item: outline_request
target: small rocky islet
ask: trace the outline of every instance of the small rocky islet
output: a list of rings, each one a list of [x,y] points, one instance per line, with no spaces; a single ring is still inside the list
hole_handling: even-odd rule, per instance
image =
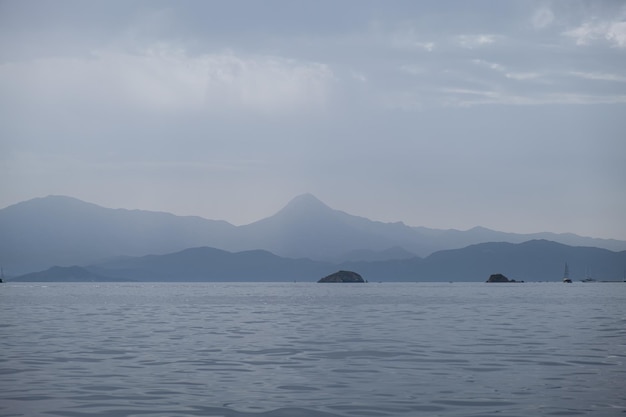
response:
[[[365,281],[360,274],[352,271],[341,270],[322,278],[317,283],[365,283]]]
[[[522,281],[517,281],[513,279],[508,278],[502,274],[498,273],[499,274],[494,274],[490,275],[490,276],[486,282],[489,283],[511,283],[524,282]]]

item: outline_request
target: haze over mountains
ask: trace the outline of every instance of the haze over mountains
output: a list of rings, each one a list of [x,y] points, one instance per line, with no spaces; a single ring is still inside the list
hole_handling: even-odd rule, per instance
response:
[[[503,243],[486,243],[469,246],[465,248],[436,252],[425,258],[416,257],[398,260],[345,262],[338,265],[334,263],[302,259],[284,258],[263,250],[247,251],[235,253],[207,247],[192,248],[165,255],[149,255],[141,257],[125,257],[85,266],[53,267],[43,271],[23,275],[14,279],[18,281],[58,281],[73,282],[96,281],[165,281],[169,282],[214,281],[298,281],[313,282],[339,269],[358,271],[366,280],[382,282],[397,281],[483,281],[494,272],[499,271],[518,281],[560,281],[563,275],[563,259],[571,260],[570,266],[571,278],[575,280],[587,279],[590,265],[594,276],[600,280],[621,281],[622,268],[626,263],[626,251],[616,252],[598,248],[574,247],[543,240],[533,240],[519,244]]]
[[[274,215],[245,226],[235,226],[226,222],[147,211],[105,208],[69,197],[53,196],[26,201],[0,210],[0,260],[7,274],[16,275],[46,269],[52,266],[101,265],[118,257],[173,254],[191,248],[208,247],[230,252],[254,251],[246,254],[260,256],[259,250],[272,252],[263,256],[285,258],[285,263],[298,258],[308,258],[312,263],[307,265],[316,271],[326,271],[329,265],[369,264],[368,268],[374,270],[377,263],[393,262],[396,269],[428,256],[437,251],[463,248],[477,243],[494,242],[520,243],[533,239],[544,239],[572,246],[586,246],[609,249],[613,251],[626,250],[626,242],[607,239],[596,239],[567,234],[540,233],[528,235],[499,232],[478,227],[467,231],[430,229],[423,227],[411,227],[401,223],[383,223],[352,215],[330,208],[309,193],[295,198]],[[428,258],[430,263],[436,264],[437,256]],[[558,259],[559,269],[566,259]]]

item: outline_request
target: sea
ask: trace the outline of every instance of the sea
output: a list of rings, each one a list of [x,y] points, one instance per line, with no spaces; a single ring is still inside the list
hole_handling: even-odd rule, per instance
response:
[[[137,416],[275,417],[554,416],[626,416],[626,283],[422,283],[319,284],[307,282],[257,283],[8,283],[0,284],[0,416],[124,417]]]

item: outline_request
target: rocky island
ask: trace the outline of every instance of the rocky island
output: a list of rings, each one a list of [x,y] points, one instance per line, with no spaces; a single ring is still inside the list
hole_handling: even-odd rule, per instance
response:
[[[502,274],[493,274],[492,273],[486,282],[489,283],[514,283],[519,282],[513,279],[509,279],[505,276]],[[524,281],[519,281],[522,282]]]
[[[365,283],[364,279],[358,273],[351,271],[347,271],[341,270],[339,271],[320,279],[317,283]]]

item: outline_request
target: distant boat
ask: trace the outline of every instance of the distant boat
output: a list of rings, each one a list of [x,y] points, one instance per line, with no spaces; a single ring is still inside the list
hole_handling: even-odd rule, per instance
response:
[[[588,269],[586,269],[586,275],[585,279],[582,280],[582,282],[596,282],[596,280],[591,277]]]
[[[3,283],[5,278],[3,270],[3,269],[0,265],[0,283]]]
[[[563,278],[563,283],[572,283],[572,281],[569,276],[569,269],[567,263],[565,263],[564,273]]]

